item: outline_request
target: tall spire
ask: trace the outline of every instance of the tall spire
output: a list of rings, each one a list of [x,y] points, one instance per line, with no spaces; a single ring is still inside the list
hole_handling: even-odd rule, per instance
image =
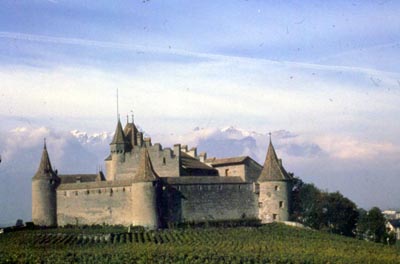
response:
[[[40,163],[37,171],[33,178],[35,179],[42,178],[49,179],[54,177],[55,175],[55,173],[53,172],[50,160],[47,149],[46,144],[46,139],[44,139],[44,145],[43,149]]]
[[[117,87],[116,96],[116,101],[117,105],[116,103],[117,111],[117,119],[119,120],[120,119],[119,108],[119,98],[118,89]]]
[[[270,138],[270,140],[266,158],[264,164],[263,169],[258,180],[259,182],[268,181],[273,181],[290,180],[291,178],[280,163],[277,156],[271,140]]]
[[[157,174],[154,170],[151,162],[149,154],[146,148],[141,149],[141,155],[140,160],[139,167],[135,176],[134,179],[135,182],[150,182],[155,181],[157,180],[159,176]]]

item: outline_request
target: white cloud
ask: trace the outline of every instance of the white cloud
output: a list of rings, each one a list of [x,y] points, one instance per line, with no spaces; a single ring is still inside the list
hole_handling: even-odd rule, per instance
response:
[[[400,147],[390,142],[372,142],[364,141],[350,137],[340,136],[334,135],[336,136],[323,136],[315,139],[318,145],[328,153],[334,158],[354,160],[368,160],[384,156],[389,156],[393,157],[394,155],[400,157]]]

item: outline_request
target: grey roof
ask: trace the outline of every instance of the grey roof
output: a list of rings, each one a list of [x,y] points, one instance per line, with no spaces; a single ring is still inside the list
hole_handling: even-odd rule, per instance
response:
[[[400,228],[400,219],[392,219],[394,220],[389,220],[390,224],[395,228]]]
[[[271,141],[270,141],[266,158],[264,164],[263,169],[258,180],[259,182],[270,181],[278,181],[291,180],[290,176],[281,165],[278,159],[274,148]]]
[[[215,158],[215,157],[207,159],[206,158],[206,163],[210,163],[213,166],[223,165],[234,164],[238,164],[242,163],[248,158],[250,158],[247,156],[241,156],[237,157],[221,158]]]
[[[154,171],[147,148],[142,148],[141,153],[139,167],[136,174],[134,178],[134,182],[147,182],[156,181],[159,177],[155,171]]]
[[[185,169],[192,169],[209,170],[215,170],[215,169],[200,161],[184,152],[181,152],[181,166]]]
[[[61,184],[72,183],[76,183],[79,178],[80,182],[95,182],[97,177],[98,177],[98,174],[62,174],[64,175],[59,175],[60,181],[61,179]]]
[[[115,133],[113,137],[113,139],[110,145],[113,144],[125,144],[126,142],[125,137],[120,120],[118,118],[118,121]]]
[[[37,171],[33,177],[33,179],[40,179],[38,178],[44,179],[48,179],[57,178],[57,177],[52,168],[46,145],[45,143],[43,149],[40,163]]]
[[[233,177],[207,176],[185,176],[181,177],[165,177],[161,178],[161,179],[169,184],[173,184],[171,185],[178,184],[223,184],[246,183],[242,178],[237,176]]]

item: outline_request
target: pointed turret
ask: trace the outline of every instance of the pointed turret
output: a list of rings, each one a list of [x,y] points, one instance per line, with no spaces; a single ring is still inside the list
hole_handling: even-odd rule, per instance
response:
[[[43,149],[40,163],[38,169],[33,178],[34,179],[40,179],[38,178],[45,179],[50,179],[56,177],[56,175],[53,170],[51,164],[47,149],[46,145],[46,141],[44,144],[44,148]]]
[[[120,120],[118,118],[118,121],[114,136],[112,141],[110,144],[111,148],[111,152],[124,152],[126,149],[127,142],[124,134]]]
[[[271,181],[290,180],[291,178],[287,172],[286,172],[277,156],[271,140],[270,140],[266,158],[264,164],[263,169],[258,180],[260,182],[267,181]]]
[[[60,181],[55,172],[53,171],[45,142],[39,167],[36,173],[32,179],[32,220],[35,225],[44,226],[57,226],[57,211],[56,190]]]
[[[292,178],[283,167],[281,161],[277,156],[270,137],[269,146],[263,168],[258,180],[259,188],[259,217],[262,223],[267,223],[277,221],[289,221],[291,201]]]
[[[141,155],[140,160],[139,167],[134,178],[135,183],[136,182],[151,182],[156,181],[159,177],[155,171],[154,171],[150,158],[149,154],[146,148],[141,149]]]
[[[110,145],[113,144],[125,144],[125,137],[120,120],[118,118],[118,121],[115,133],[113,137],[113,139]]]
[[[141,151],[139,167],[133,180],[131,188],[132,192],[132,204],[131,208],[133,223],[132,221],[132,225],[138,225],[143,226],[149,228],[157,228],[159,225],[158,212],[159,188],[158,176],[155,172],[152,165],[148,152],[146,148],[142,148]]]

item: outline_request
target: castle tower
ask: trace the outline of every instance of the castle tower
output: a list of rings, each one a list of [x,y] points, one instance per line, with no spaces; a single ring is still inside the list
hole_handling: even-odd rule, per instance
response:
[[[56,189],[59,183],[59,179],[56,174],[52,169],[47,149],[45,142],[39,167],[36,173],[32,179],[32,220],[35,225],[44,226],[57,226],[57,210],[56,193]]]
[[[281,161],[277,156],[274,148],[270,139],[270,141],[263,169],[258,179],[259,187],[259,217],[263,223],[267,223],[277,221],[288,221],[290,212],[291,198],[292,178],[285,170],[282,165]]]
[[[133,147],[138,145],[138,130],[134,123],[133,118],[132,116],[132,122],[129,122],[129,120],[127,117],[127,123],[124,129],[124,133],[128,142],[130,146],[130,148],[134,148]]]
[[[119,164],[125,162],[125,152],[129,149],[129,145],[127,141],[121,124],[120,119],[118,119],[118,121],[116,129],[113,138],[112,142],[110,144],[110,152],[111,150],[110,160],[107,160],[106,164],[108,181],[109,180],[116,180],[117,171]]]
[[[159,225],[159,218],[157,202],[158,175],[154,171],[147,149],[143,148],[141,151],[140,162],[139,167],[135,176],[133,179],[132,188],[132,225],[138,225],[143,226],[149,228],[157,228]]]

